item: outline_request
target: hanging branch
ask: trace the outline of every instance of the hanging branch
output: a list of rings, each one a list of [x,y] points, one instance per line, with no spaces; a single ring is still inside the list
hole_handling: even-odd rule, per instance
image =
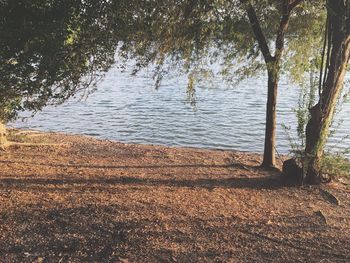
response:
[[[333,25],[327,14],[327,22],[328,32],[326,36],[324,37],[328,37],[328,45],[326,61],[325,69],[325,73],[324,73],[322,86],[323,88],[325,87],[326,77],[328,72],[330,61],[330,55],[332,47],[333,40],[332,42],[333,33],[331,32],[335,31],[333,29]]]
[[[324,63],[325,55],[327,47],[327,41],[327,39],[329,44],[329,41],[328,33],[329,29],[329,18],[327,14],[326,24],[324,40],[324,43],[322,51],[322,58],[320,68],[319,84],[318,88],[319,94],[319,98],[321,98],[322,90],[322,88],[324,84],[324,82],[322,82],[322,80],[326,74],[326,72],[323,77]]]
[[[291,10],[292,10],[302,2],[304,1],[302,0],[294,0],[294,1],[290,3],[288,7],[290,11]]]
[[[268,63],[274,60],[274,57],[272,56],[265,36],[260,25],[260,23],[254,8],[250,2],[251,1],[245,0],[240,0],[241,3],[245,6],[249,20],[250,23],[253,30],[253,32],[258,43],[266,63]]]

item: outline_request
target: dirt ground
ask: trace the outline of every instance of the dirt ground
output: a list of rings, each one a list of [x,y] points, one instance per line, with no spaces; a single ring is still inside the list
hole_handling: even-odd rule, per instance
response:
[[[0,152],[0,262],[230,262],[350,262],[350,187],[348,178],[320,187],[285,187],[281,182],[279,172],[262,171],[258,166],[262,157],[254,154],[224,151],[126,144],[99,140],[89,137],[13,130],[10,137],[15,141],[24,143],[10,146],[5,152]]]

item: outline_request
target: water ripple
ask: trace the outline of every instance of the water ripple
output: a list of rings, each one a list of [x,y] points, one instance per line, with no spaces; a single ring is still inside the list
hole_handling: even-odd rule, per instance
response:
[[[82,102],[69,102],[57,107],[49,107],[26,122],[15,122],[13,126],[27,128],[83,134],[126,142],[183,146],[262,152],[264,141],[265,111],[266,99],[266,78],[256,78],[241,83],[238,87],[229,89],[222,83],[217,82],[217,87],[211,89],[203,87],[197,89],[197,103],[195,111],[186,101],[185,78],[181,77],[175,80],[165,81],[158,91],[153,89],[152,73],[143,72],[141,76],[134,77],[127,73],[120,73],[116,69],[112,69],[98,86],[98,91]],[[278,112],[277,148],[280,153],[288,153],[290,146],[285,132],[281,127],[281,123],[295,127],[296,119],[292,109],[297,106],[298,94],[298,88],[290,85],[287,81],[283,81],[279,91]],[[344,120],[337,133],[331,140],[333,144],[350,133],[350,104],[343,105],[343,110],[337,118]],[[338,150],[350,147],[350,137],[337,146]]]

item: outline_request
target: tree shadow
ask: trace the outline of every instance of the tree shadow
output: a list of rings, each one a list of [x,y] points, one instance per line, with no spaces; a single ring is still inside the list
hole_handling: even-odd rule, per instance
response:
[[[84,164],[41,163],[18,160],[13,161],[9,160],[0,160],[0,164],[19,164],[29,166],[38,166],[60,168],[71,168],[93,170],[88,172],[88,177],[83,177],[79,175],[75,177],[67,175],[61,174],[59,170],[48,178],[40,178],[36,175],[24,177],[20,175],[12,174],[6,175],[2,174],[0,178],[0,185],[15,187],[24,187],[52,185],[96,185],[110,186],[119,185],[156,186],[199,188],[213,189],[217,187],[225,188],[270,189],[277,189],[286,185],[283,181],[280,175],[280,171],[274,170],[267,170],[255,165],[247,165],[236,161],[225,164],[195,164],[191,163],[179,164],[131,165],[104,165]],[[98,169],[121,170],[147,170],[146,175],[142,177],[134,176],[109,175],[103,177],[98,171]],[[158,178],[163,175],[156,172],[159,170],[170,170],[173,169],[180,169],[175,172],[175,175],[181,172],[181,178]],[[222,174],[211,174],[209,169],[226,169]],[[204,169],[194,178],[190,177],[194,169]],[[184,178],[184,174],[188,174],[190,179]]]
[[[150,169],[173,168],[237,168],[249,170],[250,169],[256,169],[260,167],[254,166],[244,165],[240,163],[222,164],[183,164],[173,165],[169,164],[161,165],[102,165],[80,164],[63,164],[30,162],[20,161],[0,160],[0,163],[7,164],[22,164],[30,166],[44,166],[48,167],[69,168],[75,168],[98,169],[116,169],[114,170],[122,169],[120,170],[129,169]]]
[[[38,209],[34,212],[28,208],[18,210],[2,219],[3,224],[9,224],[17,226],[9,232],[5,240],[4,236],[0,236],[0,255],[5,256],[11,262],[40,262],[35,260],[41,257],[47,259],[43,262],[70,262],[73,258],[81,260],[77,262],[112,262],[117,262],[118,258],[123,256],[124,252],[133,244],[133,249],[139,249],[144,243],[145,237],[140,238],[139,240],[135,238],[135,234],[139,229],[143,229],[145,224],[150,224],[149,220],[131,218],[127,220],[120,220],[117,215],[127,211],[128,207],[124,207],[120,205],[92,205],[90,206],[78,206],[70,208],[42,208]]]
[[[238,177],[224,178],[216,178],[180,179],[165,179],[145,178],[125,176],[110,178],[103,178],[99,177],[91,178],[61,178],[57,179],[35,178],[6,178],[0,179],[0,184],[9,187],[22,187],[27,188],[33,186],[42,186],[53,185],[57,186],[64,185],[70,185],[74,186],[79,185],[104,185],[102,186],[111,185],[109,186],[122,185],[138,186],[171,187],[198,188],[214,189],[218,187],[222,188],[253,189],[278,189],[281,187],[286,186],[280,176],[273,175],[271,176],[242,178]]]
[[[187,215],[187,217],[160,218],[151,213],[148,206],[141,211],[124,216],[132,207],[118,204],[77,205],[73,207],[45,207],[31,211],[30,206],[18,210],[1,220],[4,225],[11,224],[14,229],[5,228],[5,235],[0,235],[0,255],[6,256],[10,262],[33,262],[39,257],[45,257],[48,262],[66,262],[79,260],[83,262],[117,262],[121,258],[131,257],[137,262],[174,262],[198,262],[202,261],[215,262],[227,262],[234,258],[239,261],[262,262],[319,262],[323,260],[335,262],[347,262],[349,253],[349,240],[347,234],[339,229],[327,229],[316,217],[305,214],[277,217],[272,217],[275,223],[266,224],[262,221],[258,221],[236,217],[202,217]],[[176,246],[188,248],[185,250],[176,250]],[[178,211],[172,210],[167,212],[175,215]],[[167,247],[163,244],[177,244],[172,247]],[[188,231],[180,230],[182,226]],[[170,228],[164,228],[165,223]]]

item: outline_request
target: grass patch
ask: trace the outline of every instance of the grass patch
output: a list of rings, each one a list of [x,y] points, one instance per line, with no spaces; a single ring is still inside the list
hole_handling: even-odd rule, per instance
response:
[[[323,173],[330,175],[332,177],[337,177],[341,176],[342,177],[347,176],[345,177],[350,177],[350,160],[341,155],[337,154],[326,154],[323,159],[322,164],[322,169]]]

